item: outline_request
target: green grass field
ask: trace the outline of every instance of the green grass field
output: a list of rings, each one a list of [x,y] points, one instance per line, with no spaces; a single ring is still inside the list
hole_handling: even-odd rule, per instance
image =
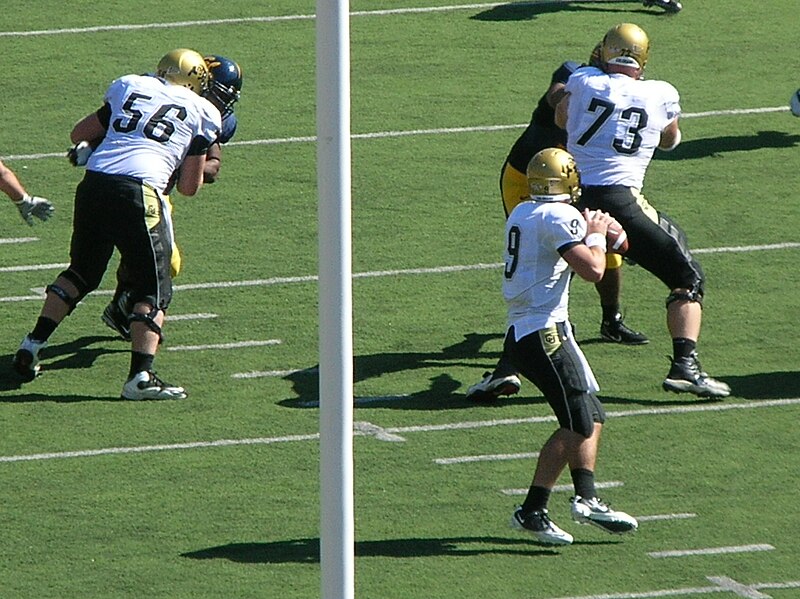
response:
[[[798,522],[793,510],[798,488],[800,395],[797,204],[800,122],[787,111],[798,73],[796,0],[685,0],[682,13],[670,17],[637,1],[456,5],[439,0],[351,1],[353,234],[355,387],[356,596],[373,599],[598,599],[660,597],[800,597]],[[0,598],[77,599],[314,598],[320,594],[319,518],[317,211],[315,131],[314,1],[227,1],[214,14],[184,0],[105,3],[5,0],[0,21],[5,86],[0,109],[0,158],[16,171],[31,193],[51,198],[58,210],[52,221],[28,229],[9,202],[0,212],[0,336],[0,506]],[[579,338],[600,384],[608,413],[597,473],[603,498],[643,520],[634,537],[614,537],[569,521],[568,491],[554,493],[550,515],[577,540],[564,550],[540,547],[510,530],[506,523],[533,475],[535,453],[554,429],[550,410],[532,385],[492,406],[471,405],[463,394],[497,360],[506,320],[500,291],[503,217],[498,191],[499,168],[555,68],[566,59],[583,60],[609,27],[626,20],[643,26],[654,42],[647,76],[670,80],[682,94],[684,144],[652,161],[643,193],[682,224],[708,276],[700,355],[706,370],[732,385],[732,396],[718,403],[663,393],[671,348],[665,326],[665,288],[642,269],[626,266],[623,301],[627,322],[651,336],[651,344],[637,349],[600,343],[597,293],[588,283],[573,283],[571,310]],[[128,368],[128,345],[114,337],[98,318],[114,286],[113,271],[55,333],[43,355],[44,375],[22,386],[10,370],[11,358],[40,311],[42,290],[67,262],[73,192],[82,174],[64,159],[72,124],[99,106],[108,83],[121,74],[149,71],[167,50],[186,46],[231,57],[242,65],[245,78],[236,139],[225,148],[221,180],[193,198],[175,197],[177,238],[185,259],[156,366],[165,379],[187,387],[190,397],[180,402],[125,402],[117,399]]]

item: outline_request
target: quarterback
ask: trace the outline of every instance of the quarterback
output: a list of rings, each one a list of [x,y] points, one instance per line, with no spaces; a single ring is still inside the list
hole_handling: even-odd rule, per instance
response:
[[[599,388],[588,362],[573,336],[568,314],[569,288],[573,273],[590,282],[602,279],[606,265],[606,233],[611,220],[606,212],[581,213],[572,205],[579,195],[579,176],[573,158],[563,149],[549,148],[536,153],[526,170],[529,187],[529,201],[521,202],[510,214],[506,224],[506,246],[503,293],[508,309],[508,325],[503,352],[507,360],[542,392],[557,418],[558,428],[543,445],[526,499],[513,513],[510,524],[513,529],[533,536],[540,544],[571,545],[573,537],[550,520],[547,507],[552,490],[564,469],[569,466],[575,494],[570,502],[574,521],[594,525],[608,532],[618,534],[634,531],[638,526],[636,519],[623,512],[613,510],[597,497],[594,473],[601,433],[606,416],[602,405],[596,395]]]

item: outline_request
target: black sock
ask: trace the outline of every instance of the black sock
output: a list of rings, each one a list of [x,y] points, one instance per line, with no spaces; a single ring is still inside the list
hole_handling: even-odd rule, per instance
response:
[[[609,323],[613,323],[618,320],[620,316],[618,304],[610,305],[605,305],[601,305],[602,313],[602,317],[603,321]]]
[[[151,371],[154,359],[154,355],[142,353],[135,351],[131,351],[131,364],[129,374],[129,378],[142,371]]]
[[[527,514],[533,511],[541,511],[546,509],[550,496],[551,490],[544,487],[535,486],[531,486],[527,496],[521,507],[523,514]]]
[[[576,495],[585,498],[592,498],[596,496],[596,492],[594,480],[594,473],[587,469],[581,468],[577,468],[570,471]]]
[[[673,347],[673,353],[675,360],[682,358],[687,358],[696,350],[696,341],[686,338],[679,338],[681,337],[672,339]]]
[[[59,324],[47,317],[39,317],[33,330],[30,334],[30,337],[38,341],[47,341]]]

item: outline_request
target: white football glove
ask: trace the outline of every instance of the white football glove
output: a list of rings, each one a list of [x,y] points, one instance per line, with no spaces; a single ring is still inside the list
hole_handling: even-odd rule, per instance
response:
[[[85,141],[81,141],[70,148],[67,153],[67,157],[70,163],[74,166],[85,166],[87,163],[89,158],[93,152],[93,149],[89,142]]]
[[[51,202],[44,198],[26,195],[20,201],[14,201],[23,219],[32,227],[34,223],[33,216],[45,222],[54,213],[55,209]]]

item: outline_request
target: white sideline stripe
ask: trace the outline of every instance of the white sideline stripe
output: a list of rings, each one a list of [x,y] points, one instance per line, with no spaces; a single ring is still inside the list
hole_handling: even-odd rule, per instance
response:
[[[65,452],[44,453],[28,455],[0,456],[0,462],[11,462],[72,457],[82,457],[115,453],[134,453],[147,451],[235,445],[263,444],[302,440],[312,440],[320,438],[318,433],[309,435],[297,435],[280,437],[269,439],[258,439],[228,440],[139,447],[118,448]],[[649,409],[615,412],[608,412],[606,416],[617,417],[648,415],[683,414],[685,413],[739,409],[752,409],[793,405],[800,404],[800,398],[794,398],[714,406],[689,406],[658,409]],[[554,417],[536,417],[524,419],[508,419],[421,426],[389,427],[382,429],[390,434],[399,434],[413,432],[425,432],[458,430],[507,425],[524,424],[556,421]]]
[[[175,346],[165,348],[166,351],[195,351],[212,349],[217,350],[238,349],[248,347],[253,347],[278,345],[283,342],[278,339],[271,339],[269,340],[256,340],[216,344]]]
[[[598,489],[617,488],[625,485],[622,481],[607,481],[605,482],[596,482],[594,486]],[[501,493],[505,495],[512,496],[526,495],[530,489],[527,488],[519,488],[515,489],[501,489]],[[555,485],[552,490],[554,492],[570,492],[574,490],[573,484],[563,484],[561,485]]]
[[[0,238],[0,244],[9,244],[24,243],[38,241],[40,238],[32,237],[24,237],[20,238]]]
[[[702,555],[710,555],[751,552],[767,551],[776,549],[772,545],[766,544],[754,544],[738,546],[718,547],[688,550],[677,550],[650,552],[647,553],[648,556],[656,558],[679,557]]]
[[[192,314],[190,313],[188,314],[170,314],[168,318],[170,322],[171,321],[196,320],[207,319],[211,319],[218,318],[218,315],[213,313],[196,313]]]
[[[742,592],[747,593],[751,591],[756,592],[760,589],[768,590],[770,589],[779,590],[795,588],[800,588],[800,581],[789,581],[781,583],[756,583],[749,585],[742,585],[726,577],[714,577],[706,576],[708,580],[716,586],[665,589],[652,591],[621,593],[615,593],[596,595],[573,596],[554,598],[555,599],[645,599],[676,596],[694,595],[727,592],[733,592],[747,598],[766,598],[766,595],[746,594],[738,594]]]
[[[526,453],[502,454],[493,454],[455,457],[447,458],[437,458],[433,460],[435,464],[444,465],[490,461],[498,461],[524,459],[538,458],[540,452],[528,452]]]
[[[697,514],[693,513],[674,513],[672,514],[660,514],[640,516],[635,516],[637,520],[641,522],[652,521],[672,520],[685,519],[689,519],[697,517]]]
[[[351,139],[384,139],[410,136],[492,132],[513,129],[524,129],[529,123],[521,124],[489,125],[460,127],[419,129],[399,131],[388,131],[350,134]],[[734,116],[780,112],[787,112],[791,109],[787,106],[753,108],[747,109],[727,109],[683,114],[681,118],[694,118],[720,116]],[[259,139],[255,140],[233,141],[226,143],[226,147],[241,146],[253,146],[316,142],[316,136],[300,136],[296,137]],[[2,156],[2,160],[8,161],[19,160],[33,160],[49,158],[64,158],[64,152],[44,153]]]
[[[503,263],[478,263],[470,265],[458,265],[374,271],[369,271],[353,274],[353,279],[375,278],[389,276],[439,274],[497,269],[502,267]],[[174,286],[174,290],[178,291],[267,286],[312,282],[318,282],[317,274],[291,277],[275,277],[263,279],[184,284]],[[715,248],[702,248],[691,250],[695,254],[740,253],[793,249],[800,248],[800,242],[785,242],[783,243],[741,246],[730,246]],[[67,268],[67,263],[0,267],[0,272],[21,272]],[[41,300],[42,295],[0,297],[0,302],[11,302]],[[113,295],[113,290],[97,290],[91,295],[102,296]]]

